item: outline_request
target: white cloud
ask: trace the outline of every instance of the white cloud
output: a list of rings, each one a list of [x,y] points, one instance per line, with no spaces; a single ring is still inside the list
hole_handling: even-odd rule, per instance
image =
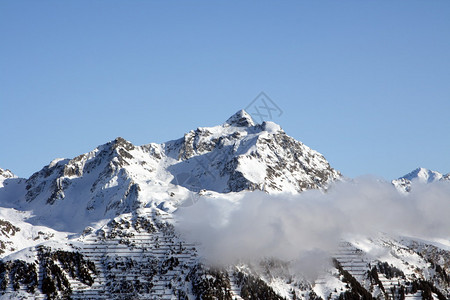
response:
[[[306,261],[312,257],[311,253],[332,252],[346,235],[362,235],[369,236],[379,232],[396,235],[404,235],[425,238],[450,238],[450,183],[416,184],[410,193],[406,195],[400,193],[389,183],[372,178],[361,178],[350,182],[338,183],[332,186],[326,194],[316,190],[307,191],[297,195],[269,195],[262,192],[247,192],[238,201],[229,199],[203,198],[193,206],[179,209],[176,214],[179,223],[178,230],[189,240],[200,242],[202,254],[212,263],[232,263],[238,260],[250,260],[265,257],[273,257],[285,260],[299,260]]]

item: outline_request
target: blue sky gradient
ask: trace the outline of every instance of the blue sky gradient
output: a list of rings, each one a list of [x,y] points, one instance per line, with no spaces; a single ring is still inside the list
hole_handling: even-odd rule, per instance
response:
[[[193,128],[220,124],[238,110],[244,108],[263,90],[284,112],[281,116],[272,118],[290,135],[323,154],[335,168],[350,177],[371,173],[391,180],[420,166],[446,173],[450,171],[450,1],[202,1],[98,1],[0,1],[0,122],[0,167],[10,169],[19,176],[27,177],[57,157],[76,157],[120,135],[137,145],[176,139]]]

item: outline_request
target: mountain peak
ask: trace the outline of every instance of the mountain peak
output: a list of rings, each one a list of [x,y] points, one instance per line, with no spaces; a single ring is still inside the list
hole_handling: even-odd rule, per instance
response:
[[[240,110],[237,112],[228,119],[225,123],[231,126],[242,127],[250,127],[255,125],[255,123],[250,115],[244,110]]]
[[[8,178],[12,178],[17,177],[8,169],[4,169],[0,168],[0,177]]]
[[[407,174],[397,179],[392,180],[392,184],[399,190],[403,192],[407,192],[411,191],[412,184],[415,182],[422,183],[431,183],[443,181],[450,181],[450,173],[443,175],[442,173],[424,168],[420,167]]]
[[[121,137],[118,137],[113,140],[103,145],[99,146],[100,148],[104,148],[109,150],[107,151],[114,150],[119,152],[119,153],[125,150],[128,151],[133,150],[135,147],[132,143],[128,141]]]
[[[417,180],[423,182],[429,182],[439,181],[443,176],[441,173],[424,168],[420,167],[402,177],[403,178],[410,180]]]

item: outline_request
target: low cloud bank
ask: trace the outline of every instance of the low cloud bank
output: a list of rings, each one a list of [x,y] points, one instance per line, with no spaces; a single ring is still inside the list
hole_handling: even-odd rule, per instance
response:
[[[318,191],[307,191],[297,195],[269,195],[262,192],[248,192],[236,200],[213,198],[202,198],[194,205],[179,209],[176,214],[178,221],[177,228],[188,240],[201,243],[200,253],[210,262],[216,264],[227,264],[242,260],[246,261],[266,257],[273,257],[284,260],[296,260],[306,262],[321,254],[332,252],[345,237],[355,235],[370,236],[381,232],[393,235],[402,235],[428,239],[435,238],[450,239],[450,184],[443,182],[428,184],[415,184],[409,194],[401,194],[389,183],[372,178],[361,178],[350,182],[335,183],[326,193]]]

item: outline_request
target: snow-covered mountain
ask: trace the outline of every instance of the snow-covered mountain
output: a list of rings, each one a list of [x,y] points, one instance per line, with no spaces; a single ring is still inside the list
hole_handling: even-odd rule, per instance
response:
[[[261,190],[269,192],[300,192],[306,189],[322,188],[332,181],[340,177],[340,173],[331,168],[329,164],[322,155],[290,137],[276,124],[272,122],[254,123],[250,115],[242,110],[231,117],[221,126],[198,129],[185,134],[184,138],[164,144],[166,156],[178,159],[176,163],[168,168],[170,172],[176,176],[182,173],[187,173],[192,180],[185,186],[210,190],[218,192],[238,192],[244,190]]]
[[[442,181],[450,181],[450,173],[445,174],[445,175],[435,171],[424,168],[417,168],[411,172],[399,178],[392,181],[395,187],[400,190],[408,193],[411,189],[411,185],[415,183],[419,183],[423,184],[426,183],[430,183]]]
[[[239,111],[223,124],[215,127],[203,127],[187,133],[180,139],[161,144],[150,144],[142,146],[135,146],[122,138],[118,138],[91,151],[71,159],[56,159],[26,180],[22,180],[21,184],[12,186],[19,197],[0,200],[10,202],[13,207],[24,210],[32,210],[37,214],[33,223],[51,226],[60,230],[79,231],[93,221],[112,217],[146,207],[164,207],[167,211],[188,198],[189,193],[197,193],[203,190],[220,193],[239,192],[243,190],[262,190],[268,192],[290,192],[294,193],[313,188],[325,188],[327,184],[341,176],[339,172],[331,168],[329,164],[322,155],[290,137],[277,125],[271,122],[256,125],[246,111]]]
[[[7,169],[5,170],[1,168],[0,169],[0,179],[3,180],[9,178],[14,178],[16,177],[11,171]]]
[[[385,235],[346,240],[333,255],[334,259],[318,276],[310,279],[294,263],[266,257],[257,263],[243,262],[236,265],[213,267],[205,265],[197,249],[200,245],[184,240],[177,232],[174,217],[179,207],[191,205],[200,197],[235,201],[243,194],[258,190],[271,194],[289,193],[294,194],[310,189],[327,190],[329,184],[342,178],[341,174],[330,166],[322,155],[289,136],[274,122],[255,123],[249,114],[241,109],[219,126],[198,128],[187,133],[182,138],[164,143],[136,146],[122,138],[118,138],[72,159],[56,159],[28,179],[15,177],[10,171],[0,169],[0,292],[0,299],[254,299],[406,299],[420,299],[420,295],[443,299],[450,297],[450,246],[409,238],[392,237]]]
[[[7,170],[0,168],[0,188],[5,186],[5,181],[7,186],[8,182],[16,178],[17,178],[17,176],[13,174],[10,170],[6,169]]]

